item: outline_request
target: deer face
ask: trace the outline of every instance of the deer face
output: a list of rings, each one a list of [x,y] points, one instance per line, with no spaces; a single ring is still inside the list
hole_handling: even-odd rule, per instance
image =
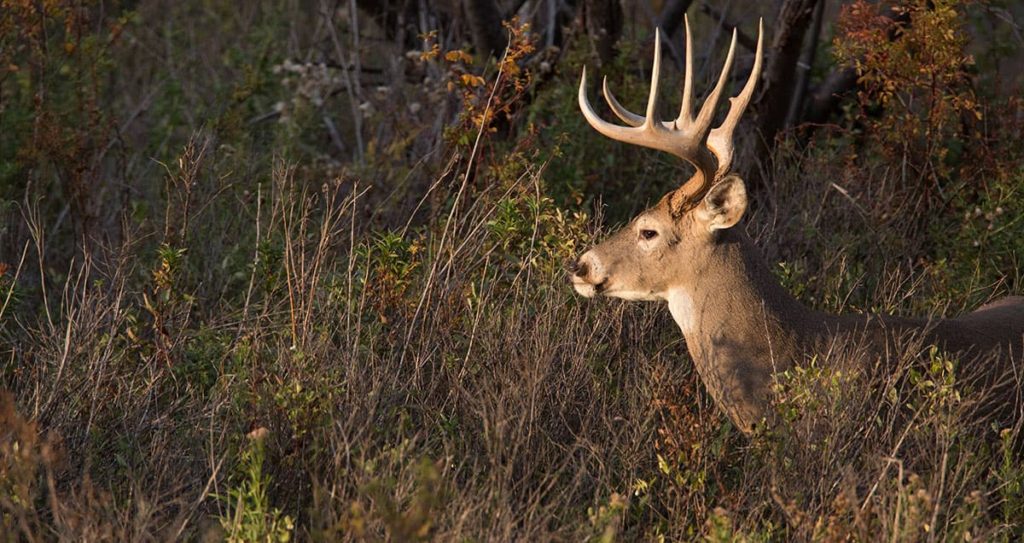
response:
[[[673,212],[673,193],[668,194],[656,205],[640,214],[627,225],[584,254],[570,267],[572,284],[578,293],[587,297],[602,295],[631,300],[667,300],[671,292],[686,292],[691,290],[719,242],[721,230],[733,227],[743,215],[747,201],[744,183],[738,176],[730,175],[713,186],[697,204],[686,210]]]

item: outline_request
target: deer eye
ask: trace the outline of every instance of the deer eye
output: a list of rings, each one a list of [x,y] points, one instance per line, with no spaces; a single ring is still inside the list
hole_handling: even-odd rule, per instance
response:
[[[645,240],[650,240],[655,238],[658,234],[658,232],[654,230],[644,229],[640,231],[640,236]]]

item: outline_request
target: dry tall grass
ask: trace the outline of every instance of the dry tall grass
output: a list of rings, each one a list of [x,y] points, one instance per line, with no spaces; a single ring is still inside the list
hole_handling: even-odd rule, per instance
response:
[[[14,272],[20,283],[31,275],[47,296],[35,319],[6,319],[6,332],[16,343],[3,379],[15,398],[6,402],[3,453],[4,517],[13,537],[145,539],[211,534],[238,535],[257,526],[295,526],[300,538],[347,538],[532,540],[739,534],[756,537],[928,539],[932,533],[987,539],[1019,533],[1021,467],[1012,449],[1022,417],[979,426],[965,416],[975,401],[954,362],[910,344],[898,374],[831,373],[858,351],[839,347],[780,385],[780,412],[787,423],[748,442],[731,429],[705,397],[677,332],[662,308],[573,298],[558,264],[595,233],[539,198],[541,170],[529,170],[502,194],[486,188],[453,207],[436,231],[365,234],[353,212],[363,194],[355,183],[331,182],[316,190],[298,185],[291,169],[281,164],[247,209],[252,219],[244,288],[220,298],[203,296],[204,256],[222,233],[206,230],[139,260],[135,241],[74,260],[60,282],[50,284],[48,264],[29,257]],[[870,298],[915,297],[914,277],[888,261],[891,275]],[[183,153],[182,172],[196,171],[203,154],[190,147]],[[187,223],[184,209],[168,211],[168,225]],[[819,273],[836,274],[846,263],[833,259]],[[27,249],[32,256],[47,242],[43,231]],[[462,185],[436,186],[455,200]],[[836,228],[824,218],[801,227]]]
[[[254,3],[229,16],[208,5],[175,4],[163,29],[148,23],[161,13],[159,3],[143,2],[122,21],[135,46],[111,44],[100,57],[124,69],[93,81],[126,93],[96,96],[99,117],[120,112],[116,133],[140,135],[58,156],[49,152],[60,129],[101,139],[109,132],[45,117],[51,146],[18,157],[16,175],[4,173],[0,284],[0,496],[0,535],[9,540],[524,540],[1016,540],[1024,533],[1024,468],[1019,455],[1021,408],[1000,419],[973,417],[988,391],[971,383],[971,369],[909,340],[889,372],[848,372],[849,366],[877,367],[853,346],[836,346],[777,384],[779,424],[747,440],[716,411],[694,371],[681,336],[663,307],[574,297],[561,266],[602,234],[601,195],[621,219],[672,184],[673,167],[650,155],[613,147],[587,131],[573,109],[575,64],[586,48],[519,56],[490,67],[481,83],[464,57],[402,58],[385,69],[397,83],[379,91],[352,72],[337,80],[287,68],[288,82],[254,43],[280,36],[296,60],[317,50],[300,38],[305,19],[282,23],[281,7]],[[1020,171],[1013,152],[986,168],[987,179],[940,206],[922,199],[917,178],[838,130],[820,133],[796,150],[784,145],[764,174],[774,180],[744,224],[778,266],[778,277],[807,304],[834,311],[884,311],[905,314],[952,313],[1019,289]],[[316,14],[312,43],[329,43],[332,56],[357,57],[350,18]],[[4,124],[31,146],[21,115],[49,106],[8,88]],[[93,59],[78,50],[55,48],[48,52],[79,68]],[[531,78],[543,60],[565,66],[544,86]],[[74,189],[68,170],[96,178],[95,193]],[[59,82],[35,82],[60,98],[73,91]],[[433,85],[402,85],[407,71],[431,78]],[[219,29],[262,38],[231,43]],[[164,62],[131,52],[163,50]],[[361,60],[385,58],[388,45]],[[150,104],[129,103],[151,91]],[[279,110],[279,122],[260,117]],[[185,77],[194,69],[211,79]]]

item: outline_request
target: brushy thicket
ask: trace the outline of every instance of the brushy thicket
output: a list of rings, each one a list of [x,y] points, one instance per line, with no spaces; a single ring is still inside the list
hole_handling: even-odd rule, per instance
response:
[[[976,424],[969,414],[986,399],[955,361],[919,345],[908,345],[895,375],[835,371],[858,352],[840,346],[778,383],[779,426],[745,439],[716,410],[701,387],[679,333],[664,307],[574,297],[561,268],[602,233],[599,225],[620,223],[677,182],[683,170],[656,154],[606,141],[585,125],[574,104],[579,66],[593,62],[586,38],[574,37],[565,51],[539,50],[527,27],[512,22],[509,51],[489,65],[427,34],[420,51],[400,51],[351,10],[312,2],[4,2],[0,11],[0,348],[0,534],[8,540],[528,540],[1017,540],[1024,535],[1024,463],[1017,452],[1023,418]],[[1017,80],[998,80],[994,65],[1018,51],[1016,39],[984,24],[994,6],[949,1],[900,3],[916,24],[898,41],[874,4],[858,1],[843,9],[826,62],[857,63],[863,90],[838,125],[787,135],[771,161],[746,159],[739,172],[768,180],[746,222],[787,287],[808,305],[832,311],[952,314],[1020,290],[1024,172]],[[631,105],[646,93],[646,79],[635,70],[642,51],[624,50],[620,65],[604,66]],[[593,215],[602,197],[609,203],[607,221]]]

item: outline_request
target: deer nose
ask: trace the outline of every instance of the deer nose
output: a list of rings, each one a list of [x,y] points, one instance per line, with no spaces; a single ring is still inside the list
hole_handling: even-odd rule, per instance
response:
[[[567,271],[579,278],[584,278],[588,274],[589,268],[586,262],[579,260],[575,260],[567,262]]]

